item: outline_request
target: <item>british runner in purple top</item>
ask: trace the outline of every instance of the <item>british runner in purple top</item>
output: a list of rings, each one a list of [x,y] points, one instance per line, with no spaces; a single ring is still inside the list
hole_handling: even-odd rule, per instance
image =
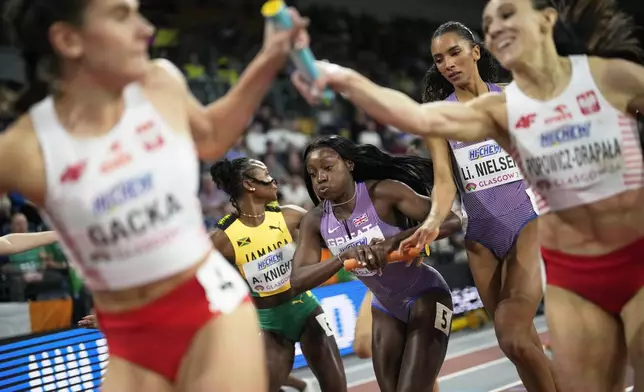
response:
[[[352,271],[372,292],[374,299],[372,304],[373,324],[373,363],[380,390],[384,392],[394,392],[400,390],[428,390],[436,379],[445,357],[451,324],[452,306],[451,293],[445,281],[435,269],[420,263],[408,266],[404,263],[386,263],[386,254],[398,247],[400,241],[415,231],[416,226],[429,212],[431,205],[428,195],[432,182],[431,161],[419,157],[407,156],[394,157],[370,145],[357,145],[342,137],[332,136],[320,139],[307,147],[304,157],[307,172],[306,181],[308,190],[317,207],[307,213],[301,224],[291,280],[298,291],[320,283],[342,267],[343,260],[354,257],[365,267]],[[441,235],[446,236],[460,228],[460,220],[453,214],[443,225]],[[324,243],[335,257],[322,263],[317,262]],[[328,265],[327,275],[311,279],[308,271],[319,270]]]
[[[420,230],[407,241],[414,243],[419,242],[426,243],[432,240],[431,234],[450,210],[457,188],[460,195],[466,233],[465,239],[470,267],[480,296],[488,312],[492,316],[501,349],[515,365],[528,391],[556,391],[549,360],[543,352],[541,343],[532,321],[543,295],[541,286],[539,253],[534,244],[538,243],[535,211],[521,173],[510,156],[492,139],[476,142],[466,142],[433,138],[425,140],[434,164],[435,185],[432,196],[433,202],[432,211]],[[467,27],[457,22],[448,22],[437,28],[432,40],[432,53],[434,64],[425,77],[424,101],[464,101],[489,92],[501,92],[501,87],[485,80],[494,80],[497,67],[490,53],[480,44],[476,42],[472,33]],[[501,272],[504,265],[508,268],[504,278]]]

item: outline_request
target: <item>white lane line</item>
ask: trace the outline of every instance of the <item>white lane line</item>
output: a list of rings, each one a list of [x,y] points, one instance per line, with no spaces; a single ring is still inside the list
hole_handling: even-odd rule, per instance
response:
[[[491,367],[503,364],[510,361],[504,357],[491,361],[459,371],[439,377],[437,381],[440,382],[444,382],[454,378],[462,376]],[[369,376],[354,381],[348,384],[349,388],[365,384],[376,380],[375,376]]]
[[[522,385],[522,383],[519,379],[519,381],[513,382],[489,391],[487,392],[499,392],[515,387]],[[625,392],[632,392],[634,388],[634,386],[630,386],[625,389]]]
[[[522,385],[522,383],[520,380],[502,386],[495,389],[488,391],[491,392],[500,392],[505,390],[511,388]]]
[[[488,342],[470,347],[466,349],[449,354],[446,356],[445,361],[467,355],[490,348],[499,346],[495,337],[491,337],[492,341],[488,340]],[[367,361],[369,362],[358,363],[350,365],[345,367],[345,374],[360,372],[373,367],[371,361]],[[454,338],[454,342],[462,343],[463,339],[470,336],[466,336],[462,337]],[[536,330],[540,334],[547,331],[548,328],[544,327]]]
[[[489,367],[498,365],[510,361],[505,357],[490,361],[482,364],[471,367],[452,373],[446,375],[438,378],[438,381],[445,381],[468,374],[474,372],[485,369]]]
[[[498,346],[494,330],[490,329],[480,332],[454,338],[453,343],[457,343],[462,344],[474,340],[487,340],[486,343],[476,345],[467,349],[455,352],[447,355],[445,360],[456,358],[477,352],[489,348]],[[458,375],[463,375],[508,361],[507,358],[503,357],[494,361],[489,362],[438,378],[438,381],[448,380]],[[347,375],[347,379],[351,378],[349,374],[361,372],[369,369],[373,372],[373,365],[371,361],[354,364],[345,367],[345,372]],[[359,386],[376,380],[375,375],[366,377],[362,377],[348,383],[348,388]],[[539,334],[549,331],[546,325],[536,329]],[[538,320],[544,316],[540,316],[535,319],[535,325]]]

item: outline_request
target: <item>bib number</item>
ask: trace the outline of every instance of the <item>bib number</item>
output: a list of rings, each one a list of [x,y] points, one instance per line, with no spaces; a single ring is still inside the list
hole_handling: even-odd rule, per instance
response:
[[[448,337],[451,330],[451,323],[453,311],[441,303],[437,302],[436,304],[435,327],[438,330],[442,332]]]
[[[199,268],[196,274],[196,278],[204,290],[209,305],[210,311],[214,313],[218,312],[227,313],[234,311],[248,294],[248,289],[237,272],[220,254],[213,252],[209,259],[203,266]]]
[[[523,177],[515,162],[506,151],[501,148],[497,143],[491,140],[488,140],[472,145],[453,150],[455,158],[458,164],[459,178],[466,193],[470,193],[521,180]]]
[[[254,292],[261,294],[272,295],[288,289],[290,286],[291,264],[294,253],[294,248],[291,243],[264,256],[250,262],[243,264],[242,268],[247,282]]]
[[[314,317],[322,328],[326,335],[326,336],[330,337],[333,336],[333,332],[329,324],[325,313],[322,313]]]

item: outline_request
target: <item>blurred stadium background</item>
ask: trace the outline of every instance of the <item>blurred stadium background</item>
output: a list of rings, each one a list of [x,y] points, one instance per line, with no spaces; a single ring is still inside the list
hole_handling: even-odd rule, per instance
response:
[[[0,390],[59,390],[62,379],[71,390],[95,390],[108,354],[100,332],[74,329],[78,319],[91,310],[91,296],[68,265],[59,247],[52,245],[6,258],[0,258]],[[438,25],[449,20],[462,21],[479,35],[483,1],[461,0],[441,1],[419,0],[290,0],[311,22],[312,49],[318,58],[327,59],[356,69],[381,84],[403,91],[415,99],[420,99],[420,81],[432,62],[429,50],[431,35]],[[195,95],[204,103],[216,100],[235,84],[244,67],[260,48],[264,22],[259,12],[262,0],[142,0],[142,11],[158,28],[151,50],[151,56],[167,58],[183,70]],[[361,143],[369,143],[392,153],[420,152],[419,143],[407,134],[372,120],[343,100],[338,100],[328,107],[312,108],[299,97],[288,81],[288,68],[278,78],[244,135],[227,154],[228,158],[247,156],[263,160],[280,184],[282,202],[312,208],[302,177],[301,151],[317,135],[341,134]],[[432,262],[446,277],[453,291],[458,317],[453,321],[455,334],[441,379],[442,391],[499,391],[521,386],[512,365],[500,353],[475,289],[466,263],[462,233],[434,244]],[[355,319],[365,288],[346,274],[338,274],[316,293],[331,316],[338,343],[346,358],[347,372],[353,391],[376,391],[370,362],[351,357]],[[11,106],[25,82],[19,53],[13,48],[10,35],[2,24],[0,36],[0,132],[16,118]],[[35,207],[18,193],[0,196],[0,234],[47,230]],[[213,185],[207,170],[212,162],[202,162],[200,197],[207,227],[212,228],[218,219],[232,209],[227,196]],[[620,1],[621,5],[643,25],[644,9],[638,1]],[[296,359],[297,375],[312,378],[299,354]],[[545,324],[541,318],[536,321],[541,332],[546,333]],[[502,71],[500,83],[509,81],[509,75]]]

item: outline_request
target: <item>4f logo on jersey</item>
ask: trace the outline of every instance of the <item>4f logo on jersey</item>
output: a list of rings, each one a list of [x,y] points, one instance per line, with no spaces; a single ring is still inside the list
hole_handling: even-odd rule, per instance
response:
[[[536,117],[536,113],[532,113],[521,116],[519,119],[516,123],[515,126],[516,129],[529,129],[531,126],[535,121]]]
[[[581,94],[577,96],[577,101],[580,109],[583,114],[587,116],[600,111],[600,105],[597,97],[594,91],[590,90]]]
[[[84,172],[87,164],[87,159],[72,165],[69,165],[61,175],[60,178],[60,183],[72,183],[78,181]]]

